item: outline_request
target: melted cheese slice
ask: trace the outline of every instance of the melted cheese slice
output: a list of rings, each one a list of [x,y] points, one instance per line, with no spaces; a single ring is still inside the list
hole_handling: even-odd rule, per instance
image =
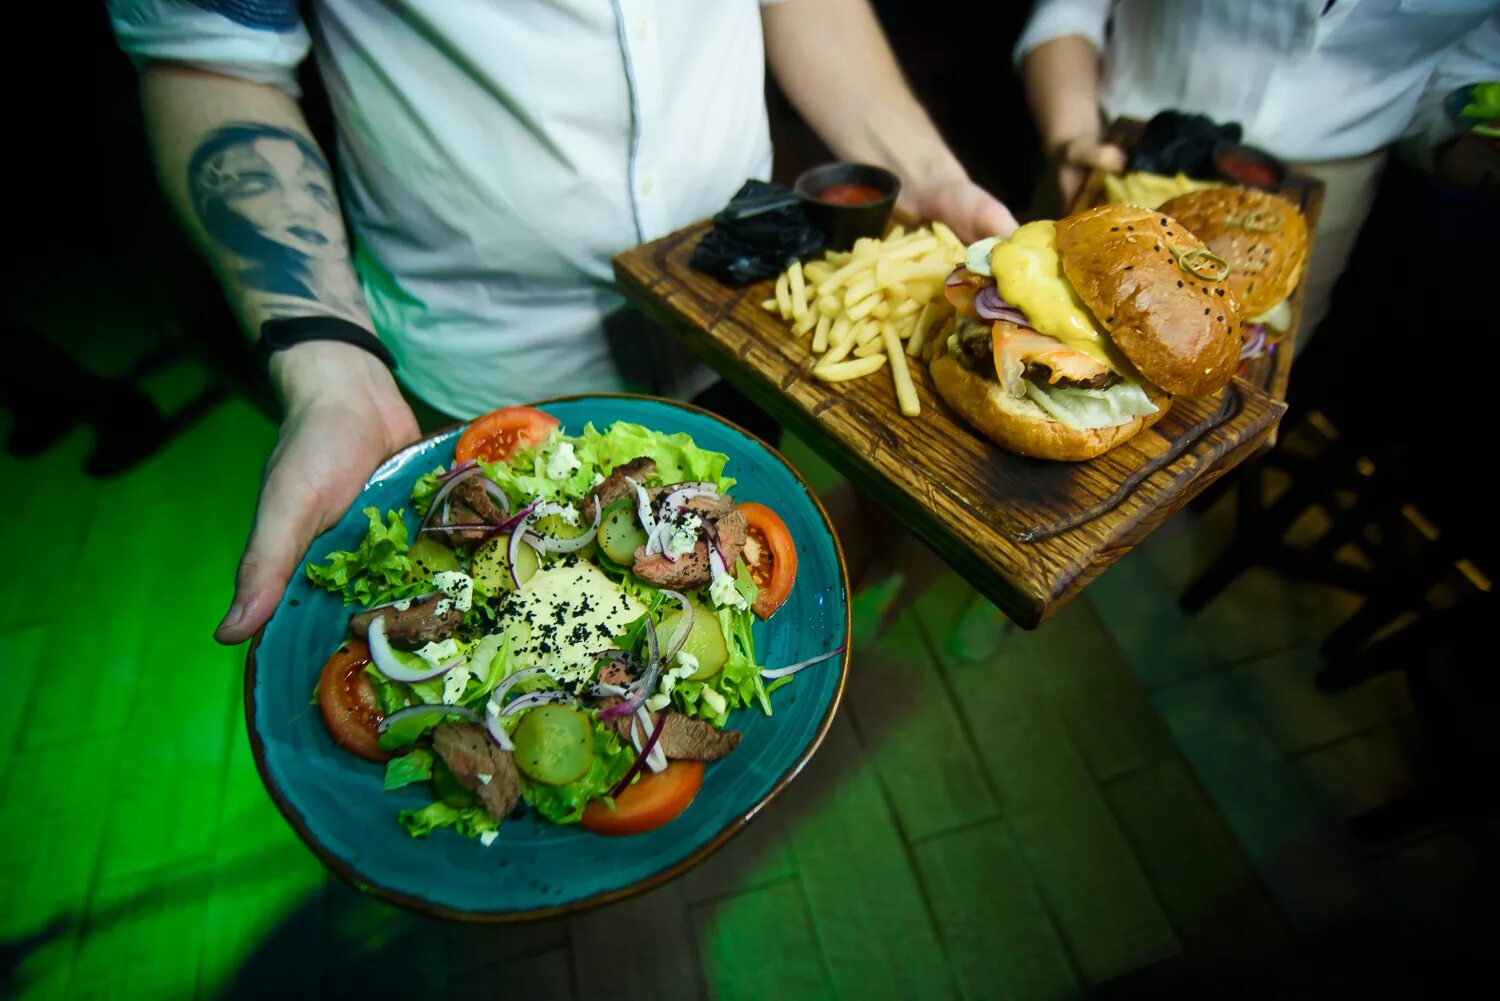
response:
[[[517,592],[512,592],[505,603],[509,628],[516,630],[512,635],[512,667],[517,670],[538,665],[557,681],[575,681],[587,678],[599,653],[612,647],[612,639],[646,611],[645,605],[628,594],[592,564],[585,561],[564,559],[543,567]]]
[[[1001,298],[1024,311],[1035,329],[1052,337],[1102,363],[1118,369],[1106,348],[1105,333],[1079,299],[1063,273],[1058,252],[1055,224],[1050,220],[1040,220],[1021,226],[1009,239],[994,246],[991,251],[990,266]]]

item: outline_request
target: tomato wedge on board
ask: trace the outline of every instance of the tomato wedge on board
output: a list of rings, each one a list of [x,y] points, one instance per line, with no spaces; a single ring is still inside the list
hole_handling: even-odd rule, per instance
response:
[[[379,763],[389,760],[390,755],[380,749],[378,727],[384,716],[373,685],[363,669],[371,661],[368,648],[364,641],[352,640],[339,647],[329,658],[322,671],[318,687],[318,700],[325,724],[335,743],[361,758]]]
[[[759,503],[747,502],[736,506],[747,521],[747,542],[742,555],[760,592],[751,610],[762,619],[767,619],[779,609],[786,599],[794,583],[797,569],[797,556],[794,542],[783,520],[771,509]]]
[[[520,448],[540,443],[560,423],[557,419],[539,410],[529,407],[509,407],[497,410],[476,419],[464,430],[455,447],[455,463],[461,463],[474,459],[490,462],[507,461]]]
[[[644,771],[639,780],[625,789],[615,800],[614,810],[602,800],[591,800],[586,807],[579,824],[586,829],[602,835],[632,835],[646,832],[666,824],[684,811],[696,795],[702,784],[704,765],[702,761],[676,760],[670,762],[664,771],[657,773]]]

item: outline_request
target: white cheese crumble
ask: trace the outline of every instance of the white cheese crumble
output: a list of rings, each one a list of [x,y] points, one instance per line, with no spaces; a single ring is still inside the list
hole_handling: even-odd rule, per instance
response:
[[[672,558],[679,558],[693,551],[698,541],[698,533],[702,525],[701,516],[689,513],[672,531],[665,547],[666,554]]]
[[[498,832],[493,830],[483,831],[479,836],[479,841],[485,847],[491,846],[498,836]]]
[[[705,683],[701,690],[700,697],[703,703],[709,707],[717,715],[723,715],[727,709],[727,703],[723,696],[709,685]]]
[[[658,692],[645,700],[646,709],[653,712],[659,711],[669,705],[671,693],[678,681],[685,679],[698,669],[698,661],[694,656],[683,651],[679,653],[677,659],[679,666],[663,672],[658,683]]]
[[[391,606],[398,611],[407,611],[411,606],[412,602],[412,598],[405,598],[394,602]]]
[[[728,606],[740,609],[748,607],[747,603],[735,586],[735,578],[727,572],[719,575],[713,579],[710,585],[710,595],[716,606]]]
[[[428,643],[414,651],[414,654],[435,668],[457,656],[459,652],[456,640],[451,637],[442,641]]]
[[[442,701],[444,705],[457,705],[467,685],[471,673],[465,664],[458,664],[445,674]]]
[[[575,527],[580,525],[580,516],[578,510],[572,505],[566,505],[556,502],[549,501],[538,504],[534,511],[534,517],[538,519],[543,517],[555,515],[565,523]]]
[[[461,612],[469,611],[472,605],[473,583],[469,575],[459,571],[441,571],[433,574],[432,581],[434,588],[443,592],[452,600],[452,607]]]
[[[581,467],[581,463],[574,453],[574,446],[569,442],[564,441],[558,443],[548,461],[546,467],[546,476],[550,479],[557,480],[566,478]]]
[[[493,778],[491,774],[484,773],[475,774],[477,779],[482,785],[489,785]]]

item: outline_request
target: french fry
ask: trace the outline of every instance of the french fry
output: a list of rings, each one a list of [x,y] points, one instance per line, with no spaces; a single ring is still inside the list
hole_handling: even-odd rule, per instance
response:
[[[779,314],[779,305],[777,301],[774,297],[762,301],[761,308],[766,311]]]
[[[835,346],[841,344],[852,335],[855,320],[853,321],[845,315],[841,315],[834,319],[828,334],[828,344]]]
[[[857,345],[863,346],[877,339],[879,335],[880,325],[879,320],[872,318],[867,320],[863,321],[864,325],[857,334],[855,339]]]
[[[876,284],[874,280],[869,278],[862,278],[847,286],[842,302],[846,308],[850,308],[876,291]]]
[[[866,343],[855,348],[852,353],[855,358],[864,358],[873,356],[881,353],[885,351],[885,347],[881,336],[877,335]],[[878,334],[880,328],[876,328]]]
[[[789,276],[784,272],[778,277],[775,288],[775,295],[783,321],[789,321],[793,318],[789,288]]]
[[[889,301],[881,298],[876,304],[870,312],[871,315],[885,321],[890,316],[891,308]]]
[[[830,294],[822,296],[818,300],[818,310],[830,318],[837,317],[842,310],[843,305],[838,296]]]
[[[892,377],[899,406],[904,416],[917,417],[921,412],[920,403],[908,369],[906,358],[892,326],[886,323],[881,331],[886,354],[890,360]]]
[[[818,319],[815,327],[811,350],[820,354],[826,350],[828,345],[828,338],[833,320],[828,314],[823,314]]]
[[[915,299],[909,298],[901,302],[892,311],[894,317],[903,318],[912,316],[917,314],[921,309],[925,308],[925,304],[919,302]]]
[[[802,318],[794,322],[792,329],[792,333],[799,338],[811,331],[814,327],[820,315],[817,311],[805,310]]]
[[[790,281],[790,293],[793,316],[799,321],[804,321],[808,315],[807,298],[807,289],[800,260],[794,260],[787,271]]]
[[[832,346],[826,354],[817,362],[816,367],[838,363],[848,356],[851,350],[857,346],[857,336],[846,336],[844,340]]]
[[[933,221],[932,226],[933,231],[937,237],[952,248],[962,251],[966,249],[966,245],[961,241],[957,237],[949,227],[940,221]]]
[[[816,367],[813,371],[814,376],[825,382],[847,381],[874,373],[884,366],[888,358],[884,353],[869,357]]]
[[[878,308],[883,302],[882,296],[872,292],[848,308],[846,313],[851,319],[860,320],[868,316]]]
[[[803,265],[804,276],[809,283],[816,285],[831,275],[836,267],[830,261],[810,261]]]
[[[922,306],[916,318],[912,333],[906,345],[906,352],[908,356],[913,357],[919,356],[925,341],[928,324],[930,320],[933,308],[932,303]]]

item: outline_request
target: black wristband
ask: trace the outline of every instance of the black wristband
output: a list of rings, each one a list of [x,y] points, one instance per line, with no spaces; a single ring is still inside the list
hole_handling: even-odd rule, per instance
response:
[[[334,317],[320,316],[301,317],[269,319],[262,324],[261,335],[256,347],[262,370],[268,366],[273,353],[307,341],[322,340],[338,341],[359,347],[376,356],[392,371],[397,367],[394,355],[374,334],[355,323]]]

